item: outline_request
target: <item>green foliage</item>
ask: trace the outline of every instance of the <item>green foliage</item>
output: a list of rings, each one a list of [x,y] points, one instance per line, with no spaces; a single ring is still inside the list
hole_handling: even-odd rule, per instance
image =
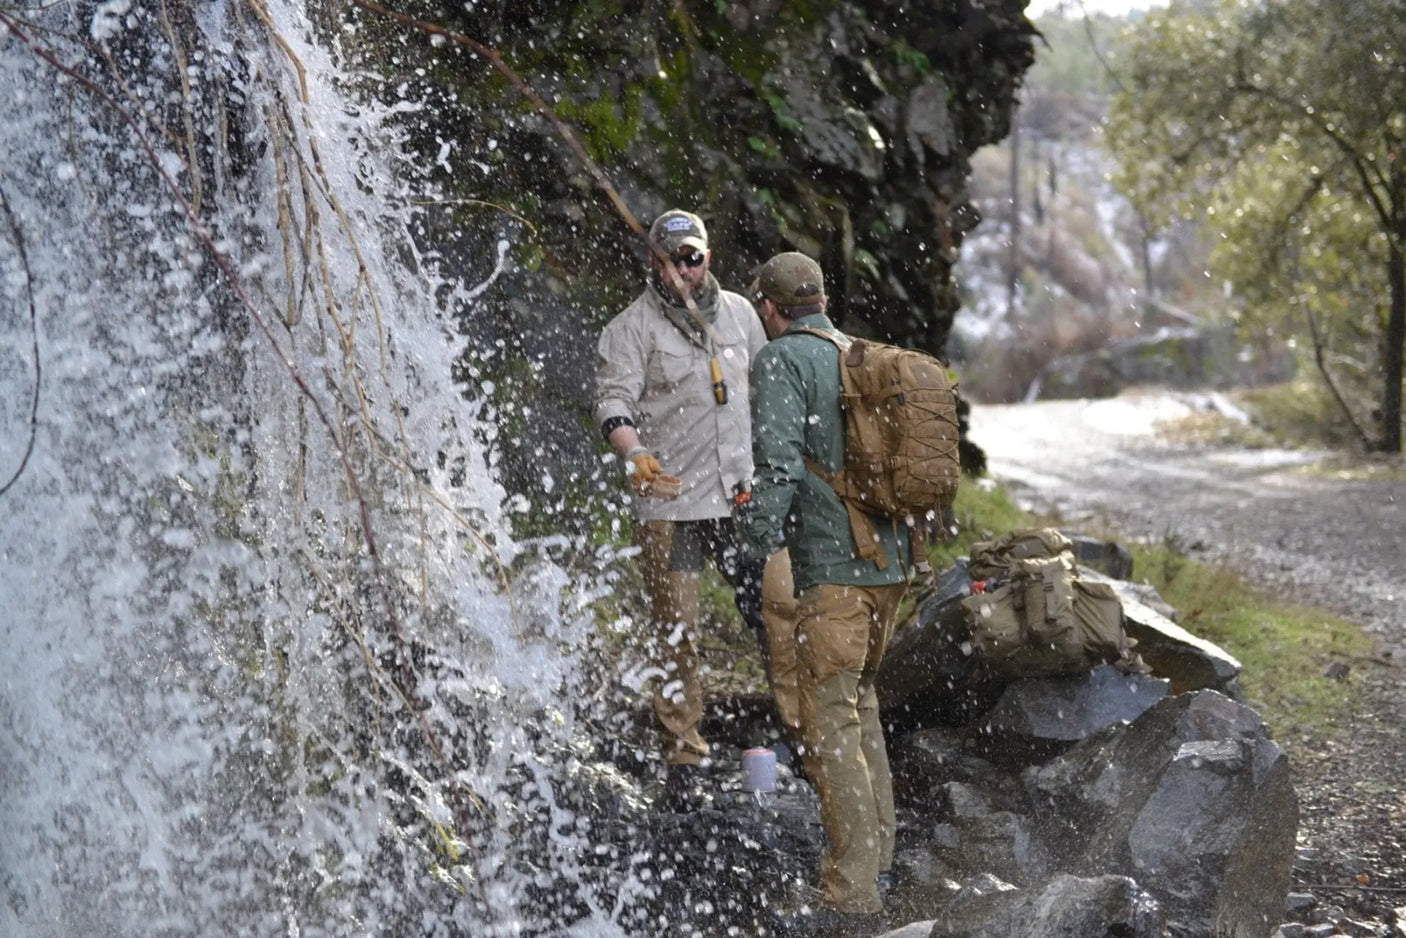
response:
[[[803,129],[801,124],[789,112],[785,99],[774,93],[765,94],[765,99],[772,112],[774,120],[781,129],[788,132],[799,134]]]
[[[576,125],[583,133],[585,144],[592,157],[599,160],[622,153],[635,138],[640,129],[642,112],[643,90],[637,85],[632,84],[625,87],[618,103],[601,96],[584,102],[565,98],[557,103],[557,113],[563,119]]]
[[[903,41],[899,40],[893,43],[892,49],[895,59],[899,64],[913,69],[921,76],[926,76],[931,70],[931,65],[928,56],[922,52],[913,48]]]
[[[1255,429],[1267,435],[1272,445],[1286,445],[1312,448],[1347,449],[1355,443],[1353,431],[1342,419],[1340,410],[1321,383],[1301,379],[1288,383],[1242,390],[1235,395],[1238,404],[1252,415]]]
[[[1223,0],[1199,5],[1178,5],[1151,17],[1129,47],[1126,90],[1113,98],[1107,137],[1120,164],[1117,183],[1152,224],[1164,227],[1180,216],[1199,220],[1218,235],[1210,262],[1213,278],[1232,284],[1249,327],[1298,337],[1323,351],[1317,362],[1325,378],[1339,384],[1349,413],[1399,414],[1402,374],[1380,351],[1402,337],[1388,326],[1387,303],[1399,314],[1406,297],[1387,275],[1390,247],[1406,248],[1406,181],[1397,158],[1406,139],[1406,75],[1396,51],[1406,46],[1406,19],[1392,0],[1277,0],[1258,4]],[[1388,422],[1381,427],[1384,442],[1401,433]]]
[[[1118,51],[1128,26],[1127,19],[1101,14],[1075,17],[1047,16],[1038,19],[1035,24],[1044,37],[1044,47],[1026,77],[1025,87],[1043,96],[1063,95],[1104,96],[1114,90],[1119,59]]]
[[[1298,731],[1318,731],[1350,718],[1357,695],[1351,684],[1326,679],[1321,674],[1328,663],[1370,654],[1370,638],[1353,624],[1316,609],[1282,603],[1251,588],[1239,573],[1222,567],[1206,565],[1189,559],[1175,540],[1159,544],[1131,545],[1135,568],[1180,613],[1179,624],[1192,633],[1220,645],[1242,662],[1244,670],[1240,681],[1248,699],[1273,728],[1292,728]]]

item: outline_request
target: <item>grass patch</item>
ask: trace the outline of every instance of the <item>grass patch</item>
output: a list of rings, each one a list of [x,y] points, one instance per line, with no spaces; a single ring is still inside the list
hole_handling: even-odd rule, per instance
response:
[[[1044,522],[1017,507],[1002,488],[991,480],[963,478],[953,510],[957,529],[956,537],[946,543],[934,546],[928,553],[935,571],[951,566],[958,557],[967,556],[975,543],[993,538],[1010,530],[1038,525]]]
[[[1237,403],[1252,415],[1255,425],[1277,440],[1280,445],[1337,450],[1358,450],[1362,446],[1338,405],[1320,382],[1303,377],[1288,383],[1241,390],[1233,394]]]
[[[1190,632],[1219,645],[1240,660],[1244,669],[1240,681],[1248,701],[1278,732],[1315,735],[1349,717],[1358,699],[1352,683],[1324,678],[1324,669],[1330,662],[1350,660],[1371,654],[1371,639],[1353,624],[1317,609],[1277,601],[1260,593],[1236,571],[1192,561],[1176,544],[1128,544],[1134,558],[1135,577],[1154,584],[1165,600],[1180,612],[1179,623]]]
[[[1234,446],[1249,449],[1264,449],[1281,447],[1285,444],[1270,430],[1253,422],[1247,423],[1213,410],[1196,412],[1176,419],[1159,421],[1156,428],[1160,438],[1173,443],[1199,445],[1215,445]]]

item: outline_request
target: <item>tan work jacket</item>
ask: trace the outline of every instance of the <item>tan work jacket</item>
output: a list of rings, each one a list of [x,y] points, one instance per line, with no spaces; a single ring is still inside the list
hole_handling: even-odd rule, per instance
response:
[[[715,328],[719,346],[686,325],[687,311],[665,306],[651,287],[607,325],[598,341],[595,407],[597,426],[617,416],[632,419],[644,445],[656,455],[665,473],[680,476],[684,486],[676,499],[635,498],[635,514],[641,520],[697,520],[729,516],[733,487],[752,476],[751,429],[748,376],[753,356],[766,342],[765,332],[750,302],[738,294],[720,290]],[[727,402],[717,404],[708,361],[716,354],[727,386]]]

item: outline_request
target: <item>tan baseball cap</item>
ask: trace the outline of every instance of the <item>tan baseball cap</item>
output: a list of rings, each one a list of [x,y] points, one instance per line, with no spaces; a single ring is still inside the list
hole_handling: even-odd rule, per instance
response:
[[[704,252],[708,251],[707,233],[702,220],[695,214],[680,210],[670,210],[660,215],[652,224],[649,231],[649,239],[670,255],[677,253],[681,248],[688,247]]]
[[[782,307],[790,307],[820,304],[825,298],[823,273],[818,263],[806,255],[798,252],[786,252],[774,256],[759,268],[748,292],[755,298],[760,295],[772,300]]]

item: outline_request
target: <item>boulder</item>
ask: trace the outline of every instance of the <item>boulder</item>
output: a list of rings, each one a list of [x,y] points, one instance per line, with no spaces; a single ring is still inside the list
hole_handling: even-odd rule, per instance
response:
[[[1261,938],[1282,920],[1296,838],[1298,810],[1287,759],[1255,711],[1212,691],[1199,691],[1165,699],[1131,724],[1112,727],[1078,744],[1058,760],[1026,770],[1025,779],[1040,823],[1039,837],[1066,871],[1085,876],[1115,874],[1132,876],[1162,902],[1170,935],[1215,935],[1227,938]]]
[[[1162,938],[1161,917],[1157,901],[1128,877],[1111,875],[1088,878],[1062,874],[1037,887],[1017,890],[992,890],[960,897],[952,903],[950,911],[934,921],[930,938],[1062,938],[1116,935],[1128,938]]]
[[[1000,695],[1001,688],[976,681],[971,673],[970,648],[964,646],[966,635],[961,600],[970,594],[971,579],[965,558],[938,574],[932,586],[919,596],[912,619],[895,633],[876,677],[876,687],[886,721],[901,728],[965,724],[990,707]]]
[[[972,666],[961,602],[970,592],[972,579],[964,557],[942,572],[919,597],[911,619],[897,630],[875,681],[886,721],[899,728],[966,725],[997,704],[1007,687],[983,678]],[[1171,694],[1211,688],[1232,697],[1240,697],[1237,681],[1242,668],[1238,660],[1214,644],[1192,634],[1145,602],[1147,587],[1110,577],[1089,566],[1077,567],[1079,577],[1111,585],[1122,604],[1124,631],[1137,642],[1134,649],[1156,678],[1166,679]],[[1118,551],[1108,549],[1105,543],[1080,536],[1076,541],[1088,556],[1096,553],[1113,568],[1131,567],[1131,558],[1124,564]],[[1083,699],[1096,700],[1097,690],[1089,690]],[[1049,687],[1073,686],[1057,683]]]
[[[1049,756],[1113,724],[1131,722],[1168,695],[1169,684],[1166,680],[1141,674],[1127,674],[1112,665],[1103,664],[1086,673],[1062,677],[1018,680],[1007,686],[997,703],[980,721],[980,730],[986,747],[1000,751],[1022,751]]]
[[[1133,574],[1133,558],[1128,549],[1118,542],[1094,538],[1076,531],[1062,530],[1061,532],[1070,540],[1073,553],[1077,564],[1084,568],[1091,568],[1108,577],[1119,580],[1128,580]]]

